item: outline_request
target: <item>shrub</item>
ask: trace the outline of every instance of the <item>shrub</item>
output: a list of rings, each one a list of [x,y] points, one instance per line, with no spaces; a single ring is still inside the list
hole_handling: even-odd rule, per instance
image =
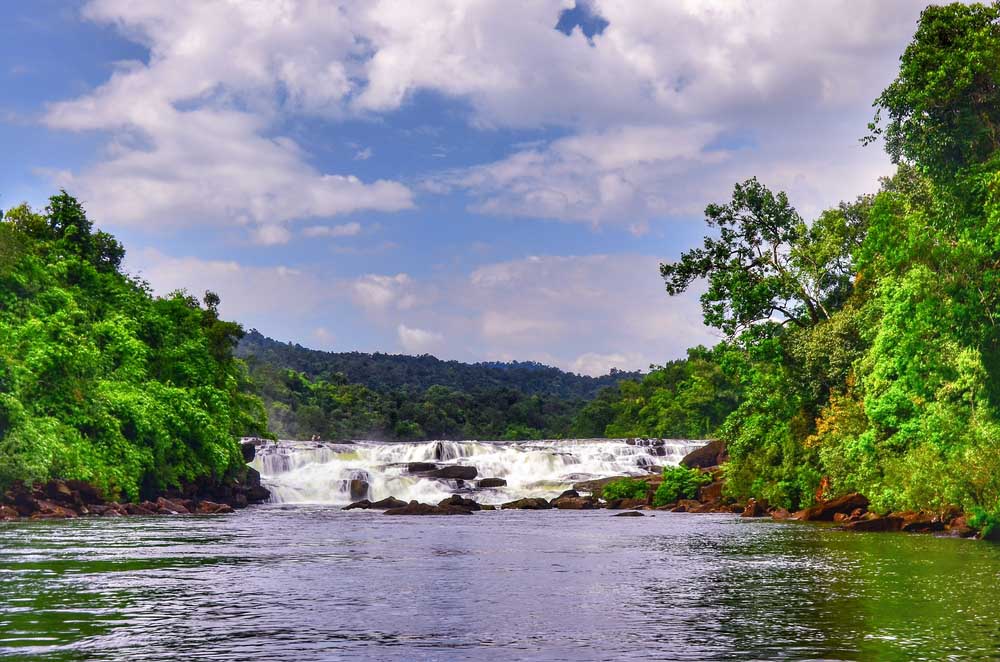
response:
[[[663,481],[655,492],[653,506],[661,506],[678,501],[683,498],[689,499],[694,498],[699,487],[711,482],[711,477],[698,469],[678,466],[663,469]]]
[[[622,499],[643,499],[646,497],[649,487],[647,482],[643,480],[627,478],[624,478],[611,481],[604,486],[601,492],[601,497],[607,501]]]

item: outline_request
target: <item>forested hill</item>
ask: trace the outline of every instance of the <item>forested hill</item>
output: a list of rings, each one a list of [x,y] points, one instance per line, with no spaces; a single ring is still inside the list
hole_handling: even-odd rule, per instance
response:
[[[583,376],[534,362],[497,362],[469,364],[456,361],[445,361],[429,355],[413,356],[380,353],[332,352],[309,349],[296,344],[279,342],[252,330],[244,337],[237,349],[236,355],[251,362],[266,363],[278,368],[295,370],[312,379],[335,380],[338,372],[350,383],[363,385],[378,392],[406,390],[422,392],[432,386],[441,386],[465,392],[511,389],[527,395],[543,395],[569,399],[592,399],[605,387],[614,386],[623,380],[640,378],[641,373],[613,369],[609,375],[598,377]]]

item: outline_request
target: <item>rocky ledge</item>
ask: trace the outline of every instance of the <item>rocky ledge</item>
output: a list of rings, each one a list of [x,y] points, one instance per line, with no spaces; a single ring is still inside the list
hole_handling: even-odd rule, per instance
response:
[[[167,491],[139,502],[119,502],[105,500],[95,487],[86,482],[74,480],[53,480],[43,484],[28,485],[17,482],[0,496],[0,521],[54,519],[68,518],[204,514],[226,514],[255,503],[260,503],[269,499],[269,492],[261,485],[259,473],[248,466],[244,478],[223,483],[186,485],[180,489]]]

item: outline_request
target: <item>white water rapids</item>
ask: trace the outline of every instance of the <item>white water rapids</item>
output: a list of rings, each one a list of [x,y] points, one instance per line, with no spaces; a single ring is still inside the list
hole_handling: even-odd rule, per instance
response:
[[[435,503],[457,492],[475,492],[474,499],[485,504],[497,504],[523,497],[553,498],[577,482],[620,475],[641,476],[658,471],[659,467],[676,465],[684,455],[707,442],[695,440],[574,439],[520,442],[442,441],[399,443],[364,441],[344,443],[281,440],[259,444],[252,466],[260,472],[264,484],[271,492],[271,502],[345,505],[361,498],[377,501],[391,496],[401,500]],[[477,479],[464,481],[432,478],[412,472],[408,464],[420,462],[445,467],[457,465],[477,468]],[[478,480],[496,478],[506,480],[506,487],[478,488]]]

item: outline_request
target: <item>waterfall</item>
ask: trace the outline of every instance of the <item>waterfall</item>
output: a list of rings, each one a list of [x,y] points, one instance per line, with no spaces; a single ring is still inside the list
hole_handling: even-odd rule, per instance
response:
[[[363,441],[344,443],[284,440],[260,445],[252,465],[261,473],[262,481],[271,492],[271,502],[343,505],[364,498],[374,501],[392,496],[398,499],[435,503],[457,492],[472,492],[476,500],[485,504],[496,504],[523,497],[553,497],[580,481],[619,475],[645,476],[665,466],[677,465],[684,455],[707,442],[696,440],[630,439],[572,439],[518,442],[464,441],[436,441],[405,443]],[[475,480],[458,480],[430,476],[427,471],[449,467],[475,467],[477,474]],[[478,481],[489,478],[502,479],[506,486],[479,488]]]

